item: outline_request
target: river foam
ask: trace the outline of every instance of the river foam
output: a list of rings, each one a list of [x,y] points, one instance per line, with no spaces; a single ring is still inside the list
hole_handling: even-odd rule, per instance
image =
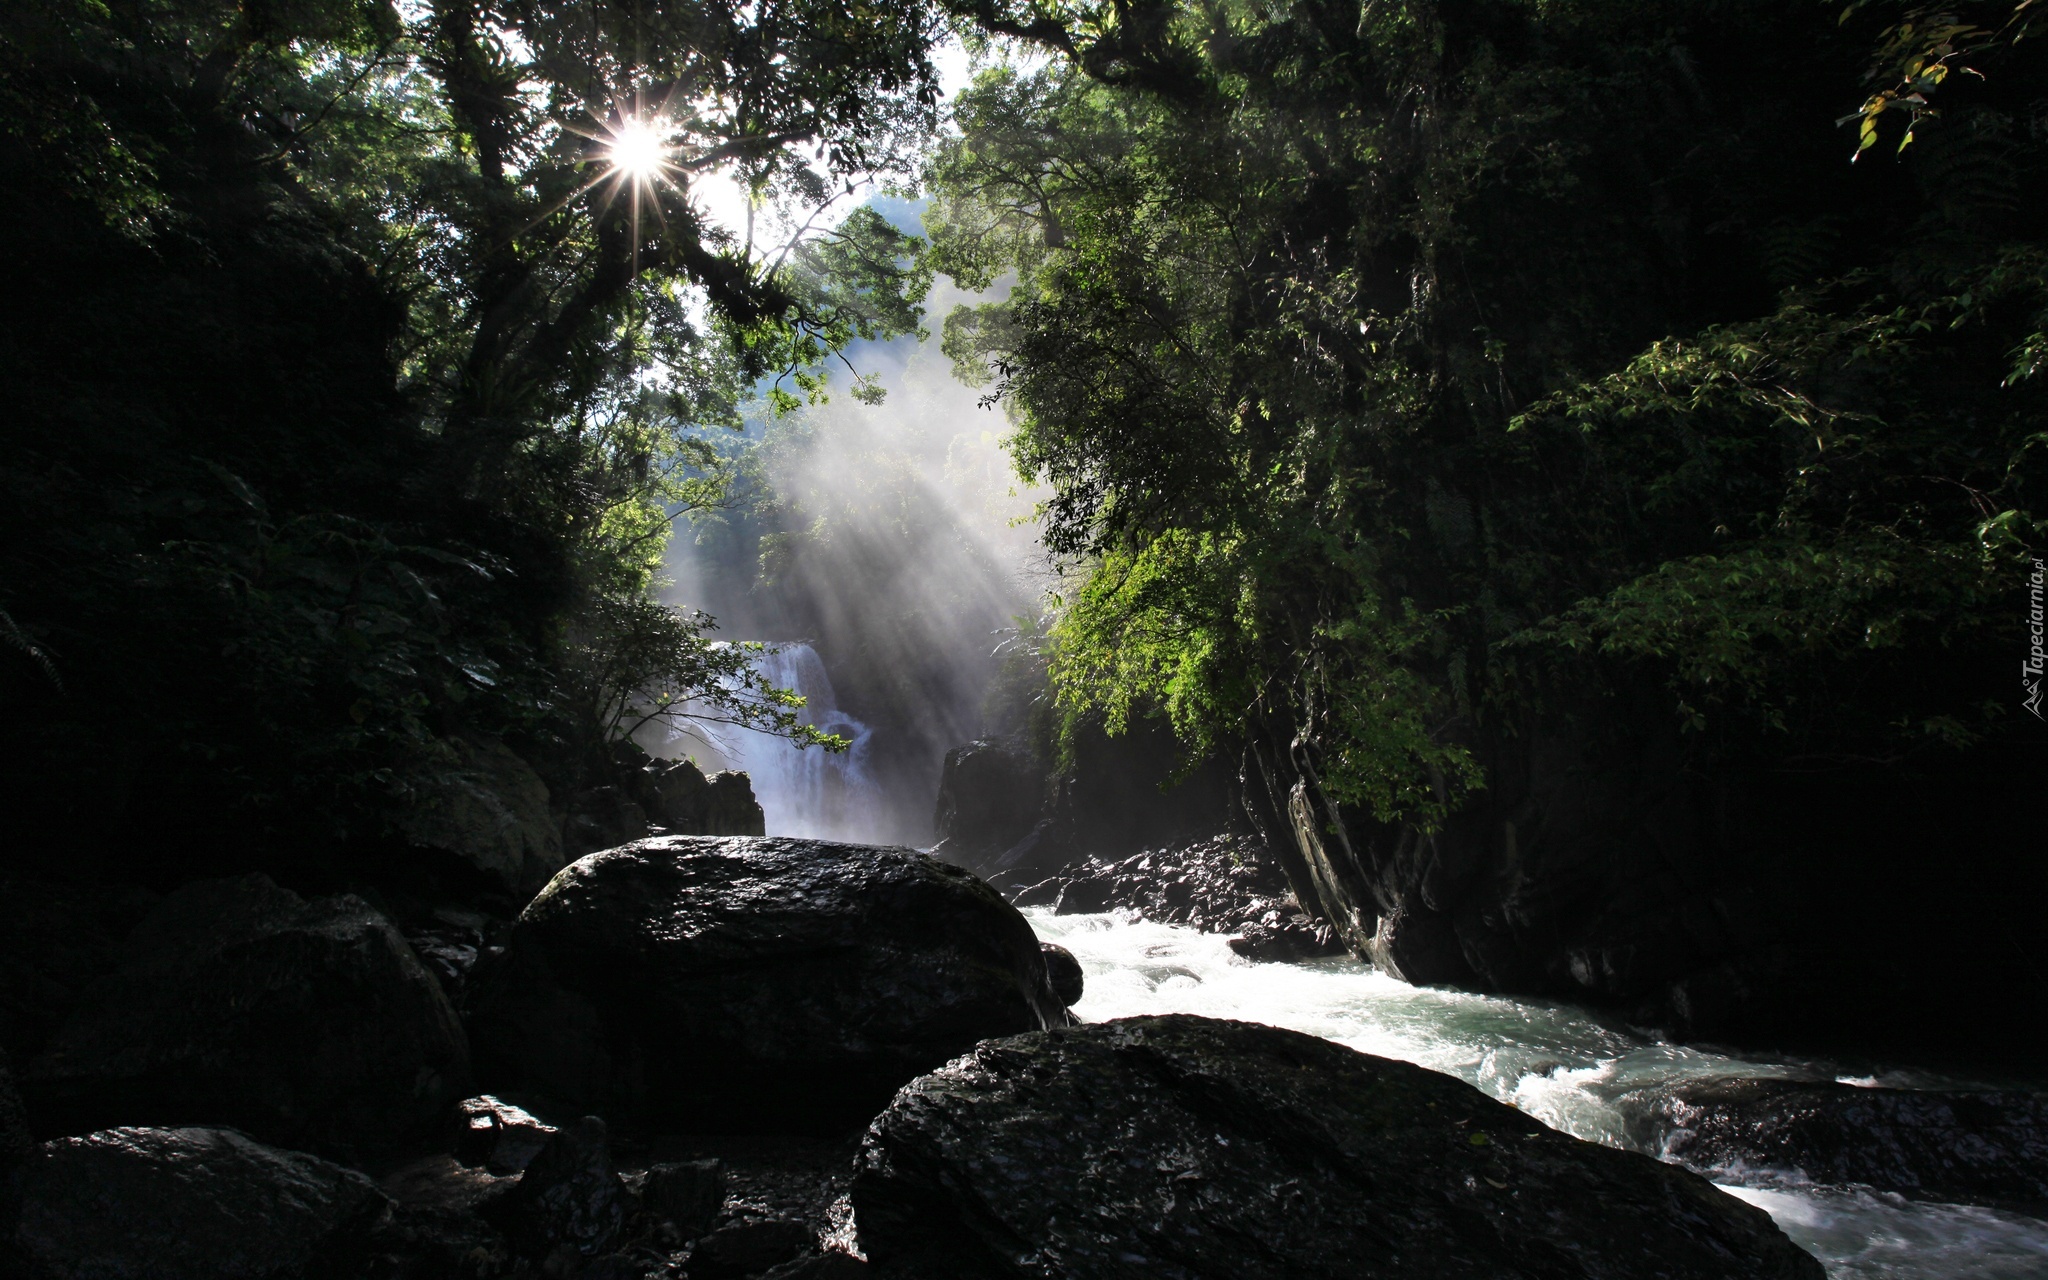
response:
[[[1233,955],[1222,937],[1118,914],[1059,916],[1036,908],[1025,913],[1042,939],[1068,947],[1085,968],[1087,990],[1076,1012],[1088,1021],[1178,1011],[1286,1027],[1456,1076],[1560,1130],[1609,1145],[1628,1146],[1628,1094],[1659,1082],[1720,1077],[1810,1077],[1815,1064],[1742,1058],[1669,1044],[1575,1006],[1405,985],[1347,957],[1288,964],[1250,964]],[[1790,1237],[1820,1257],[1836,1280],[2041,1280],[2048,1275],[2048,1222],[1973,1206],[1920,1203],[1862,1188],[1818,1186],[1773,1169],[1706,1169],[1725,1190],[1767,1210]],[[1935,1082],[1913,1077],[1884,1078],[1885,1085]]]

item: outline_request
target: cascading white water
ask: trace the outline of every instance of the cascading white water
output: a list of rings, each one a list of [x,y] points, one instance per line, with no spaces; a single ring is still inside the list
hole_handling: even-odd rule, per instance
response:
[[[1183,1012],[1283,1026],[1457,1076],[1566,1133],[1611,1145],[1626,1145],[1622,1095],[1657,1082],[1688,1078],[1792,1076],[1801,1073],[1799,1063],[1745,1060],[1654,1041],[1571,1006],[1407,986],[1346,957],[1291,964],[1248,964],[1231,953],[1223,938],[1113,914],[1060,916],[1036,909],[1025,912],[1041,937],[1071,949],[1085,969],[1087,990],[1076,1012],[1090,1021],[1144,1014]],[[1724,1189],[1767,1210],[1791,1238],[1820,1257],[1834,1280],[2036,1280],[2048,1275],[2048,1223],[1989,1209],[1918,1202],[1858,1188],[1817,1186],[1771,1169],[1708,1170]],[[1914,1087],[1939,1082],[1903,1077],[1859,1082]]]
[[[800,718],[823,731],[847,738],[851,745],[841,754],[814,747],[800,750],[784,739],[745,730],[720,735],[718,744],[734,768],[747,770],[764,813],[767,834],[866,841],[875,839],[881,816],[880,791],[869,771],[870,727],[839,709],[831,681],[817,652],[809,644],[786,644],[762,656],[756,667],[774,687],[790,689],[807,699]]]

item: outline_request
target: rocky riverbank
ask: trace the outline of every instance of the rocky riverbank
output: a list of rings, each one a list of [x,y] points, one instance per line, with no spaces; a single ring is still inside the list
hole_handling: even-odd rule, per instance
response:
[[[187,886],[157,902],[21,1069],[23,1107],[0,1070],[0,1215],[28,1276],[475,1278],[1082,1276],[1127,1274],[1169,1221],[1208,1233],[1159,1275],[1443,1275],[1551,1275],[1557,1247],[1602,1275],[1702,1247],[1724,1262],[1670,1274],[1817,1275],[1766,1219],[1679,1170],[1552,1134],[1459,1083],[1292,1034],[1194,1019],[1072,1028],[1082,973],[1069,955],[1041,947],[1016,909],[972,875],[910,851],[750,837],[656,837],[588,855],[559,872],[513,921],[474,918],[451,906],[414,942],[364,897],[305,898],[254,875]],[[1370,1256],[1310,1247],[1330,1230],[1378,1238],[1437,1198],[1433,1183],[1366,1173],[1405,1161],[1435,1169],[1474,1203]],[[1065,1226],[1078,1213],[1101,1248],[1084,1262]],[[1479,1201],[1500,1194],[1531,1207],[1491,1220]],[[1110,1149],[1128,1163],[1113,1195],[1099,1185]],[[1311,1073],[1275,1094],[1280,1060]],[[1038,1131],[1064,1134],[1072,1153],[1032,1145]],[[1022,1201],[998,1195],[1004,1177],[1031,1189]],[[1474,1165],[1471,1180],[1442,1162],[1447,1151]]]

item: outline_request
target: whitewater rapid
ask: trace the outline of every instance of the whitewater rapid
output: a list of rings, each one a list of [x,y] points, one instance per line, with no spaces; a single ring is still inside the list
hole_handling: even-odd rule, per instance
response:
[[[1250,964],[1232,954],[1222,937],[1112,914],[1059,916],[1037,908],[1025,912],[1041,938],[1068,947],[1085,968],[1086,992],[1075,1012],[1089,1021],[1172,1011],[1257,1022],[1314,1034],[1365,1052],[1410,1062],[1458,1077],[1567,1134],[1624,1147],[1626,1127],[1614,1099],[1646,1085],[1685,1078],[1811,1076],[1808,1063],[1741,1059],[1660,1042],[1573,1006],[1408,986],[1347,957],[1287,964]],[[1723,1189],[1767,1210],[1792,1239],[1819,1257],[1835,1280],[2037,1280],[2048,1277],[2048,1222],[1985,1208],[1916,1202],[1862,1188],[1819,1186],[1770,1169],[1704,1169]],[[1940,1084],[1933,1078],[1901,1074],[1847,1082],[1912,1088]]]

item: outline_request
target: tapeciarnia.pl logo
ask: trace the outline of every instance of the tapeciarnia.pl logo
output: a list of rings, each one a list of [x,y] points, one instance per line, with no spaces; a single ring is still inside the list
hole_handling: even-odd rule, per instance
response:
[[[2023,705],[2038,718],[2044,719],[2042,681],[2044,666],[2048,666],[2048,653],[2044,653],[2044,583],[2048,583],[2048,569],[2040,557],[2032,560],[2033,570],[2029,580],[2030,604],[2029,616],[2030,650],[2023,662],[2023,684],[2027,695]]]

